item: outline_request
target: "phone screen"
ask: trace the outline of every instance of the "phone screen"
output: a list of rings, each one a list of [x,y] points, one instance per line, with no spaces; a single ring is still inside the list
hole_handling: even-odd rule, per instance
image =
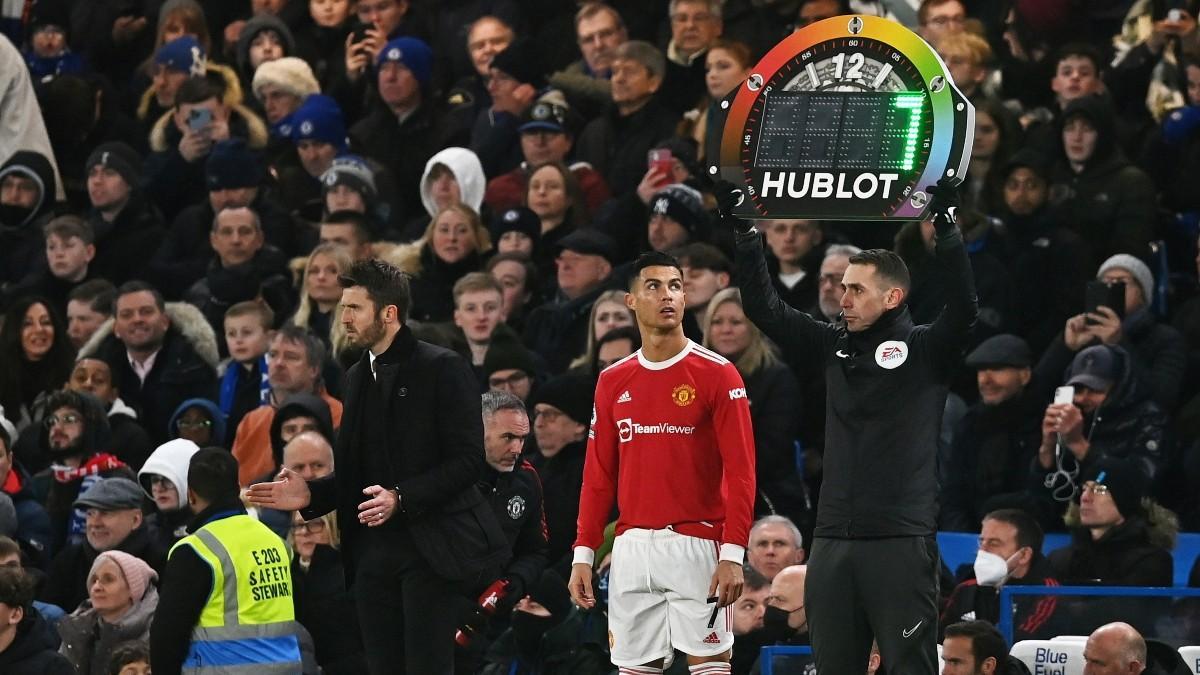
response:
[[[659,186],[664,186],[673,182],[671,176],[674,164],[672,151],[665,149],[653,149],[648,152],[647,160],[648,168],[653,169],[664,176],[658,183]]]
[[[193,131],[199,131],[209,125],[212,120],[212,112],[207,108],[194,108],[189,112],[188,121],[189,128]]]

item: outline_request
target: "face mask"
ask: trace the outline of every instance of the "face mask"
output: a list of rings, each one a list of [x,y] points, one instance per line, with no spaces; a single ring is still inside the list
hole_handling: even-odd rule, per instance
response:
[[[766,606],[764,616],[764,626],[763,631],[771,642],[785,641],[793,637],[798,632],[787,623],[791,613],[802,610],[803,606],[790,612],[779,607],[773,606]]]
[[[980,549],[977,553],[974,569],[977,584],[981,586],[999,586],[1007,579],[1010,574],[1008,567],[1008,561],[1000,556]]]

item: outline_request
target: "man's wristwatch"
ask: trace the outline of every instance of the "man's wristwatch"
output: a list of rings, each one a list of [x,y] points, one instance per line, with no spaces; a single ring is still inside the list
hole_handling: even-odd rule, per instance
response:
[[[396,498],[396,510],[403,511],[402,504],[401,494],[399,486],[393,486],[390,490],[395,494]]]

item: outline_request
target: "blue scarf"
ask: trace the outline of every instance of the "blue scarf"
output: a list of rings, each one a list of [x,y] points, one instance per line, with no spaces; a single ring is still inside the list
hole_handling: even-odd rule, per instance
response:
[[[225,372],[220,385],[219,404],[220,411],[228,417],[232,410],[237,389],[244,370],[239,362],[231,360]],[[265,404],[269,402],[270,387],[268,380],[268,371],[265,354],[259,358],[258,367],[260,375],[259,389],[260,393],[260,404]]]

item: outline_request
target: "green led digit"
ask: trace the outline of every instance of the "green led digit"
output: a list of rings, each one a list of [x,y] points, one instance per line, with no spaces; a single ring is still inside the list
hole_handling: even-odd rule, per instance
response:
[[[908,125],[905,135],[905,144],[901,168],[906,171],[912,170],[914,165],[918,133],[920,127],[923,103],[923,95],[901,95],[896,98],[894,104],[897,109],[908,111],[909,115]]]

